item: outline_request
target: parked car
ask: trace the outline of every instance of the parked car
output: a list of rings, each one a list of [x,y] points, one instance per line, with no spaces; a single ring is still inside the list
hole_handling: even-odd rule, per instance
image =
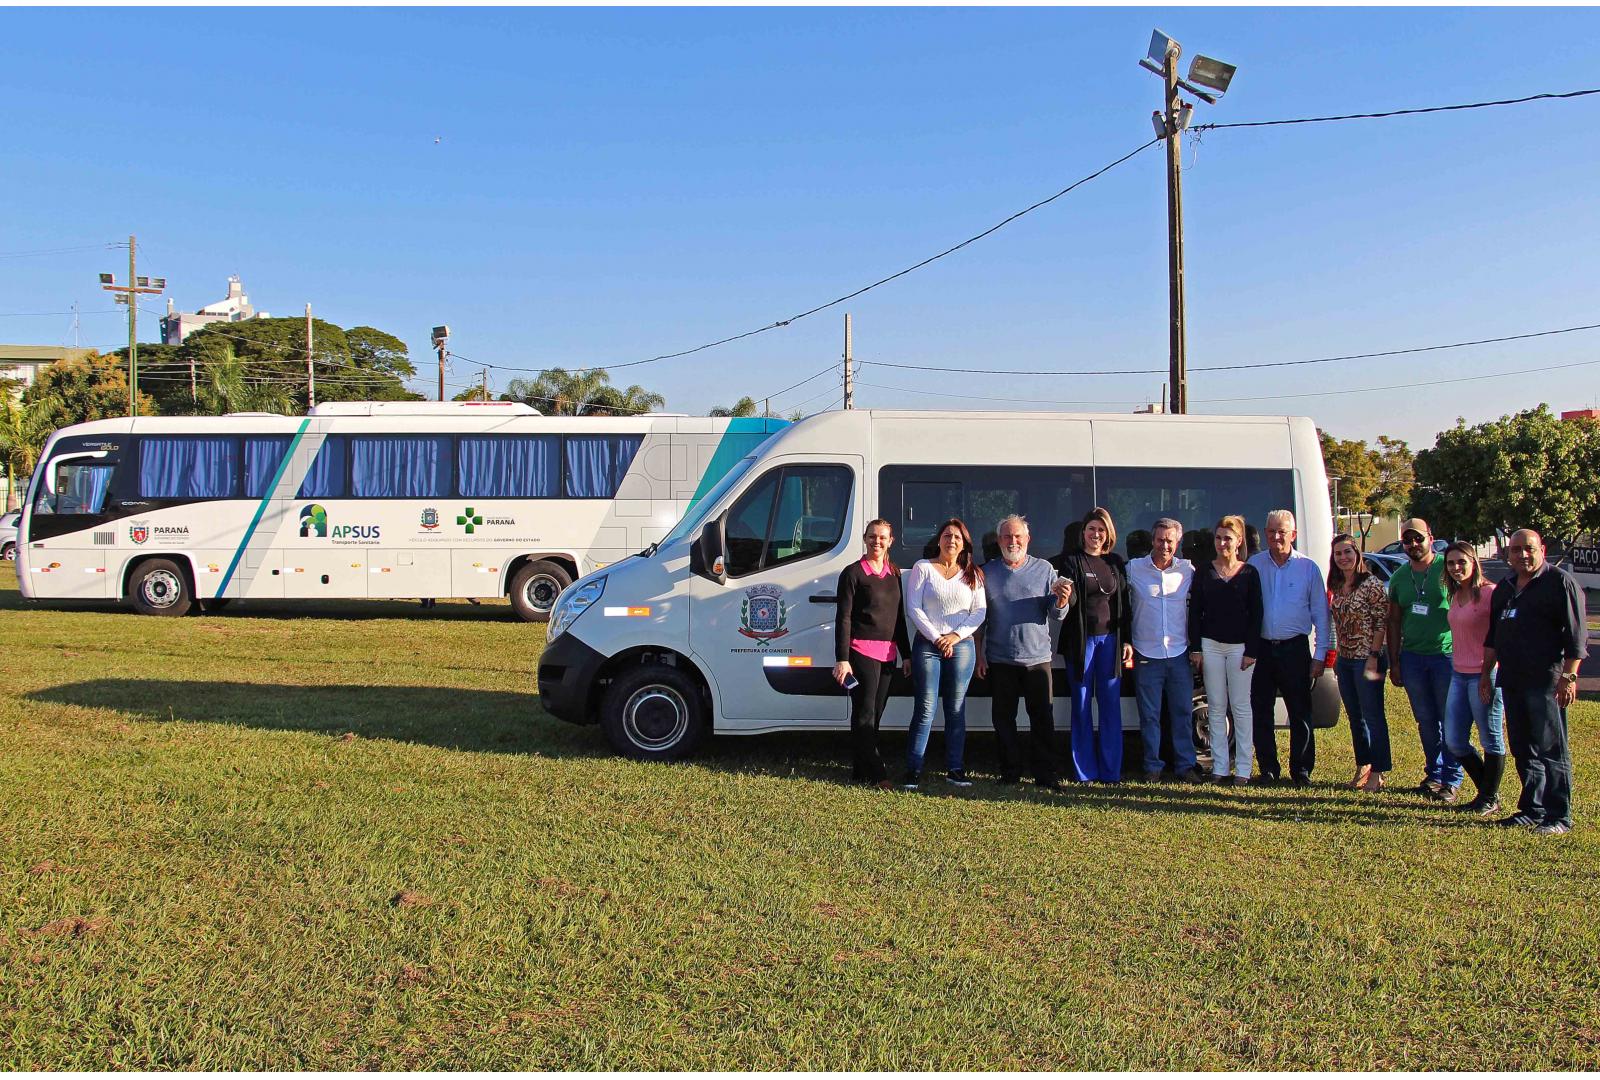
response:
[[[1397,569],[1407,561],[1404,557],[1399,557],[1377,553],[1366,553],[1363,558],[1369,570],[1380,581],[1386,583]]]
[[[21,511],[17,510],[0,516],[0,557],[13,562],[16,558],[20,515]]]

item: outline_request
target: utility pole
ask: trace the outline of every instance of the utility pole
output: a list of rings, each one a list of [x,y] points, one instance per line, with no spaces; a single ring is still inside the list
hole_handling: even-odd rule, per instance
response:
[[[315,406],[315,382],[313,356],[313,333],[312,306],[308,302],[305,309],[306,359],[308,378],[308,411]]]
[[[140,294],[158,294],[164,291],[166,283],[164,278],[140,278],[136,276],[136,237],[130,234],[128,242],[129,264],[127,284],[123,286],[115,285],[113,274],[103,273],[99,275],[101,287],[113,293],[115,302],[127,304],[129,317],[129,417],[137,416],[137,299]]]
[[[1187,79],[1178,76],[1178,62],[1182,52],[1180,44],[1157,29],[1152,37],[1147,57],[1139,61],[1140,65],[1163,79],[1163,108],[1151,115],[1157,134],[1166,143],[1167,202],[1169,235],[1169,365],[1170,411],[1175,414],[1187,413],[1187,385],[1183,233],[1181,179],[1181,132],[1189,126],[1194,107],[1180,99],[1179,90],[1187,91],[1208,104],[1216,104],[1229,87],[1237,67],[1199,54],[1193,57]]]
[[[445,402],[445,368],[447,353],[447,342],[450,331],[448,325],[439,325],[432,328],[432,342],[438,353],[438,402]]]
[[[1169,381],[1171,385],[1171,411],[1176,414],[1187,413],[1187,386],[1181,168],[1181,129],[1179,125],[1179,112],[1182,105],[1178,93],[1177,63],[1180,50],[1176,42],[1171,42],[1166,52],[1163,75],[1165,90],[1164,116],[1166,131],[1167,201],[1169,233]]]
[[[487,385],[487,366],[480,369],[481,382],[480,395],[480,400],[486,402],[489,400]]]
[[[843,408],[847,410],[853,409],[854,382],[852,366],[852,330],[851,315],[847,312],[844,316],[844,387]]]

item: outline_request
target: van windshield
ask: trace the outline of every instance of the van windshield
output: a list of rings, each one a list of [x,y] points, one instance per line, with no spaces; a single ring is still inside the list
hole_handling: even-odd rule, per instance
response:
[[[684,517],[658,545],[657,550],[673,545],[698,531],[726,493],[748,472],[755,462],[755,454],[741,459],[696,503],[691,506]]]

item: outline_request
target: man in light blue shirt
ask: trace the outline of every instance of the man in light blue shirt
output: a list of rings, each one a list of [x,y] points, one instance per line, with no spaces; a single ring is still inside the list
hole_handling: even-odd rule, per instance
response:
[[[1256,754],[1262,782],[1277,783],[1281,777],[1274,725],[1275,699],[1281,691],[1289,720],[1290,739],[1289,768],[1295,787],[1308,785],[1315,761],[1311,687],[1324,670],[1331,637],[1326,586],[1316,562],[1293,548],[1297,532],[1294,516],[1288,509],[1269,512],[1265,532],[1266,549],[1249,558],[1261,581],[1263,608],[1261,653],[1254,667],[1251,692]]]
[[[1162,702],[1164,695],[1175,757],[1175,773],[1181,780],[1200,782],[1192,731],[1193,675],[1188,654],[1188,603],[1194,572],[1190,561],[1174,558],[1183,530],[1181,523],[1165,516],[1153,524],[1151,555],[1127,563],[1128,588],[1132,603],[1132,634],[1135,683],[1144,752],[1144,778],[1152,783],[1161,780],[1165,764],[1160,755]]]

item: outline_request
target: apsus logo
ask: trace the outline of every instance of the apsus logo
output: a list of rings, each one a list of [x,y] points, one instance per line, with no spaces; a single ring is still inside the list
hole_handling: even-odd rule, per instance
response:
[[[745,590],[746,594],[741,606],[739,633],[763,645],[787,635],[787,614],[790,607],[782,601],[782,588],[774,585],[758,585]]]
[[[339,525],[332,528],[331,538],[335,540],[355,540],[359,539],[376,540],[380,538],[380,525]]]
[[[300,520],[299,537],[328,537],[328,522],[326,509],[318,504],[309,504],[300,511]]]

